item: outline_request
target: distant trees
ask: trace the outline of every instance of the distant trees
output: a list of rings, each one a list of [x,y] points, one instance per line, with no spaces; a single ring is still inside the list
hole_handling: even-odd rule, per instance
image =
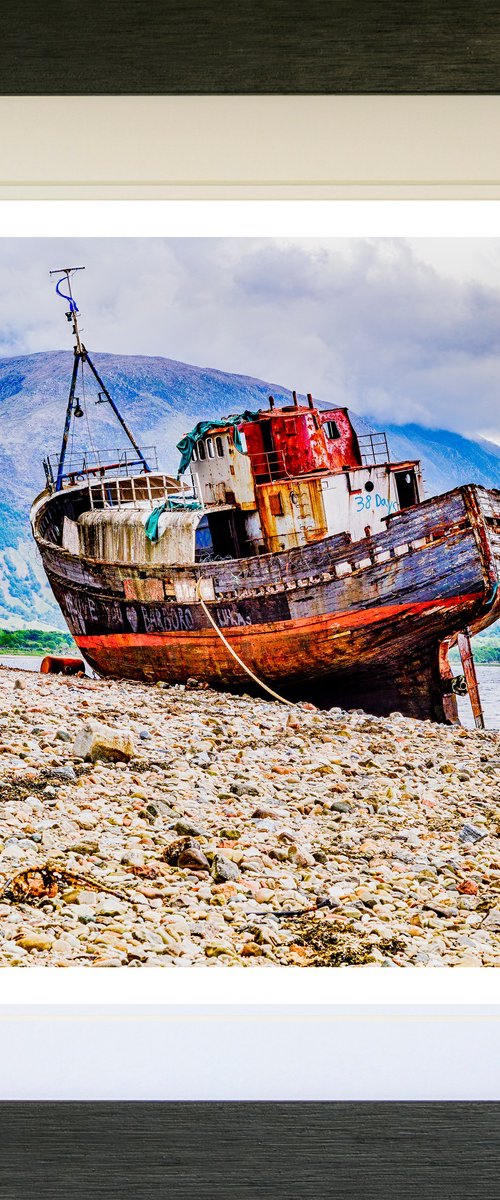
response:
[[[494,625],[471,639],[474,658],[476,663],[500,663],[500,621]],[[460,662],[458,650],[454,647],[450,654],[450,661],[456,664]]]
[[[479,642],[474,648],[474,658],[477,663],[500,663],[500,639],[496,639],[494,643],[481,645]]]
[[[70,634],[57,631],[45,631],[33,629],[14,631],[0,629],[0,655],[19,654],[29,655],[30,654],[37,655],[49,652],[64,653],[70,650],[75,652],[77,648]]]

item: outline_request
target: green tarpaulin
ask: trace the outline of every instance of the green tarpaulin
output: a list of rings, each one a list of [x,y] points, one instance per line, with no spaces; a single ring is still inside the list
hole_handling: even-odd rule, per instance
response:
[[[181,459],[178,471],[179,476],[185,472],[191,461],[195,445],[212,430],[226,426],[232,426],[234,430],[234,443],[237,450],[244,452],[239,432],[238,426],[246,422],[255,421],[258,417],[259,413],[246,410],[241,414],[213,421],[200,422],[176,445],[181,455]]]
[[[158,540],[158,533],[159,519],[164,512],[171,511],[188,511],[201,510],[202,506],[196,499],[184,499],[175,496],[170,498],[160,506],[154,508],[147,520],[145,524],[145,532],[147,539],[154,543]]]

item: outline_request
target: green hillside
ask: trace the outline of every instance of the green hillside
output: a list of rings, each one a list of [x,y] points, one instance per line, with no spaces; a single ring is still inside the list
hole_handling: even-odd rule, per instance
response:
[[[472,646],[475,663],[500,663],[500,623],[497,624],[479,634],[472,638]],[[450,654],[450,660],[455,663],[460,661],[458,650],[455,647]]]
[[[47,653],[65,654],[69,652],[78,653],[77,647],[70,634],[53,631],[48,632],[35,629],[27,629],[18,631],[0,630],[0,655],[39,655]]]

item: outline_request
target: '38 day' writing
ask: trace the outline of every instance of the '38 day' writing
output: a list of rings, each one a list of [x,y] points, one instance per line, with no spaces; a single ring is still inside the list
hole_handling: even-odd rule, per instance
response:
[[[372,494],[370,493],[365,496],[357,496],[356,511],[360,512],[373,510],[382,507],[387,509],[388,514],[397,511],[398,506],[396,501],[389,501],[378,493]]]

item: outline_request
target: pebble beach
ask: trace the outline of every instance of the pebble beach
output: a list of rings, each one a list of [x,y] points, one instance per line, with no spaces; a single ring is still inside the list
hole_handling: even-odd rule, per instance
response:
[[[255,697],[221,694],[195,685],[170,687],[39,674],[0,667],[0,966],[186,967],[269,966],[500,966],[500,733],[439,726],[402,717],[377,718],[361,712],[320,712],[307,705],[287,706]],[[54,862],[62,873],[56,893],[35,902],[9,899],[9,882],[19,873],[43,867]],[[94,730],[124,750],[118,757],[90,749]]]

